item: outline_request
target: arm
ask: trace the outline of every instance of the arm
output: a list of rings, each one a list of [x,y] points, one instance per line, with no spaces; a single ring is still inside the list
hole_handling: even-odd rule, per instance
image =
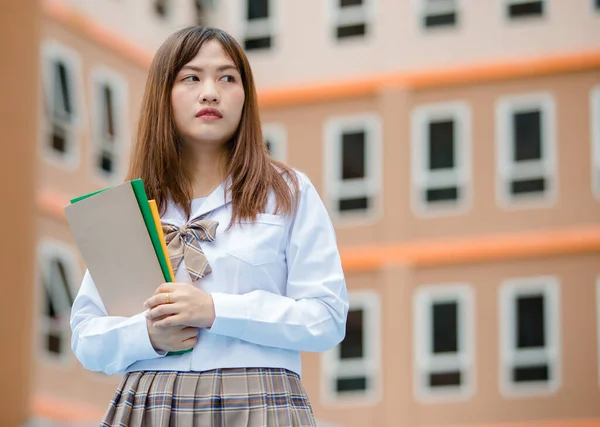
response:
[[[301,351],[325,351],[335,346],[344,338],[348,304],[348,296],[334,230],[327,212],[315,188],[307,179],[300,176],[300,197],[298,210],[290,230],[286,250],[288,273],[287,287],[285,296],[258,290],[242,295],[212,293],[215,311],[215,320],[209,331],[216,334],[226,335],[257,344]]]
[[[86,369],[94,371],[101,371],[109,375],[122,372],[130,365],[137,361],[165,356],[154,350],[149,338],[146,319],[143,312],[131,317],[124,317],[108,316],[90,274],[86,271],[81,287],[73,304],[70,321],[72,332],[71,346],[74,354]]]

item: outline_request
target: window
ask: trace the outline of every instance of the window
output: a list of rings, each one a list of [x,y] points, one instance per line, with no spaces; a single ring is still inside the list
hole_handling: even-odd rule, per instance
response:
[[[528,205],[554,202],[556,197],[557,187],[555,108],[552,96],[544,94],[529,95],[503,98],[497,103],[497,159],[498,163],[497,192],[500,204],[504,206]]]
[[[287,142],[287,137],[285,128],[283,125],[275,124],[268,124],[263,126],[263,136],[267,149],[272,157],[276,160],[282,162],[286,162],[287,152],[286,148]]]
[[[538,17],[543,15],[544,13],[545,4],[546,0],[506,0],[506,12],[509,19],[516,19],[532,17]]]
[[[335,40],[362,38],[368,34],[370,22],[369,17],[371,4],[373,0],[328,0],[333,2],[333,20]]]
[[[593,2],[593,4],[596,10],[600,10],[600,0],[592,0]]]
[[[597,86],[591,91],[590,102],[591,142],[592,142],[592,187],[596,197],[600,199],[600,86]]]
[[[377,398],[379,385],[380,353],[380,304],[378,295],[372,292],[366,291],[350,293],[350,306],[347,321],[345,339],[333,349],[323,354],[322,373],[324,384],[324,393],[327,399],[340,401],[346,399],[354,401],[367,401],[371,402]]]
[[[442,27],[452,27],[457,24],[458,16],[458,0],[422,0],[421,4],[422,6],[422,18],[423,26],[427,28]]]
[[[330,119],[325,126],[326,152],[325,170],[327,198],[332,215],[339,218],[362,217],[373,217],[378,210],[382,163],[381,158],[381,135],[380,122],[377,117],[369,115],[362,115]]]
[[[466,398],[472,394],[475,386],[474,373],[474,340],[473,291],[469,286],[460,284],[424,285],[414,295],[414,337],[415,394],[418,400],[429,400],[433,398]]]
[[[458,102],[427,105],[416,108],[411,116],[412,134],[411,138],[412,144],[412,201],[415,212],[423,215],[432,213],[457,212],[469,207],[471,198],[471,116],[469,107],[463,103]]]
[[[196,19],[196,24],[202,26],[207,26],[210,22],[210,18],[208,15],[212,8],[213,10],[215,5],[215,0],[193,0]]]
[[[42,46],[42,59],[45,102],[44,103],[45,109],[43,129],[43,153],[45,158],[51,162],[63,168],[71,169],[77,166],[79,153],[79,145],[77,139],[77,134],[80,117],[82,117],[80,97],[81,93],[80,88],[81,67],[79,58],[75,52],[53,41],[45,41]]]
[[[267,50],[271,48],[273,43],[273,10],[274,4],[273,0],[246,0],[245,15],[245,24],[244,47],[246,51]]]
[[[161,18],[167,18],[170,13],[171,5],[169,0],[154,0],[154,10],[157,16]]]
[[[501,318],[500,326],[501,370],[501,392],[506,395],[540,394],[554,392],[558,387],[560,382],[559,323],[559,289],[557,280],[552,277],[532,277],[534,278],[513,279],[505,281],[500,288],[500,304],[499,311]]]
[[[101,177],[110,180],[120,179],[121,165],[120,155],[127,141],[125,126],[127,122],[128,110],[128,102],[127,85],[124,79],[115,72],[102,67],[95,69],[92,73],[92,101],[94,117],[92,125],[93,137],[92,163],[94,172]]]
[[[79,280],[78,261],[75,250],[62,242],[50,240],[42,240],[38,246],[39,277],[41,281],[42,305],[43,314],[40,319],[40,328],[42,335],[43,353],[53,357],[62,358],[70,353],[70,328],[69,321],[71,308],[74,298],[77,280]]]

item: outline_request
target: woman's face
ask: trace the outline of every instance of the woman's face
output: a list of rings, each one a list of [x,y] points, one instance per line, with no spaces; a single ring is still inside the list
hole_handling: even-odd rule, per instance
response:
[[[240,122],[245,96],[240,73],[229,56],[225,52],[219,42],[215,40],[205,42],[195,57],[180,70],[175,79],[171,94],[171,99],[175,124],[178,132],[186,145],[195,146],[199,144],[208,144],[221,145],[225,143],[233,136]]]

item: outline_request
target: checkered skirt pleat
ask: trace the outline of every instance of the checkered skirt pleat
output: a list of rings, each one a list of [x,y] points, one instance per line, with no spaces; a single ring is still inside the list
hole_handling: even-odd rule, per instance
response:
[[[286,427],[312,427],[316,424],[309,399],[298,375],[286,369],[272,368],[236,368],[214,370],[200,373],[167,371],[131,372],[124,376],[106,413],[102,427]]]

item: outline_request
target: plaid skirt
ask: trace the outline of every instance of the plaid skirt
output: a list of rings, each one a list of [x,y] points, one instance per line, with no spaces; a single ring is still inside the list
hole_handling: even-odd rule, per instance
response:
[[[205,372],[139,371],[129,373],[124,376],[109,406],[101,426],[106,427],[259,427],[315,427],[316,423],[309,399],[298,375],[286,369],[272,368],[235,368],[214,370]]]

